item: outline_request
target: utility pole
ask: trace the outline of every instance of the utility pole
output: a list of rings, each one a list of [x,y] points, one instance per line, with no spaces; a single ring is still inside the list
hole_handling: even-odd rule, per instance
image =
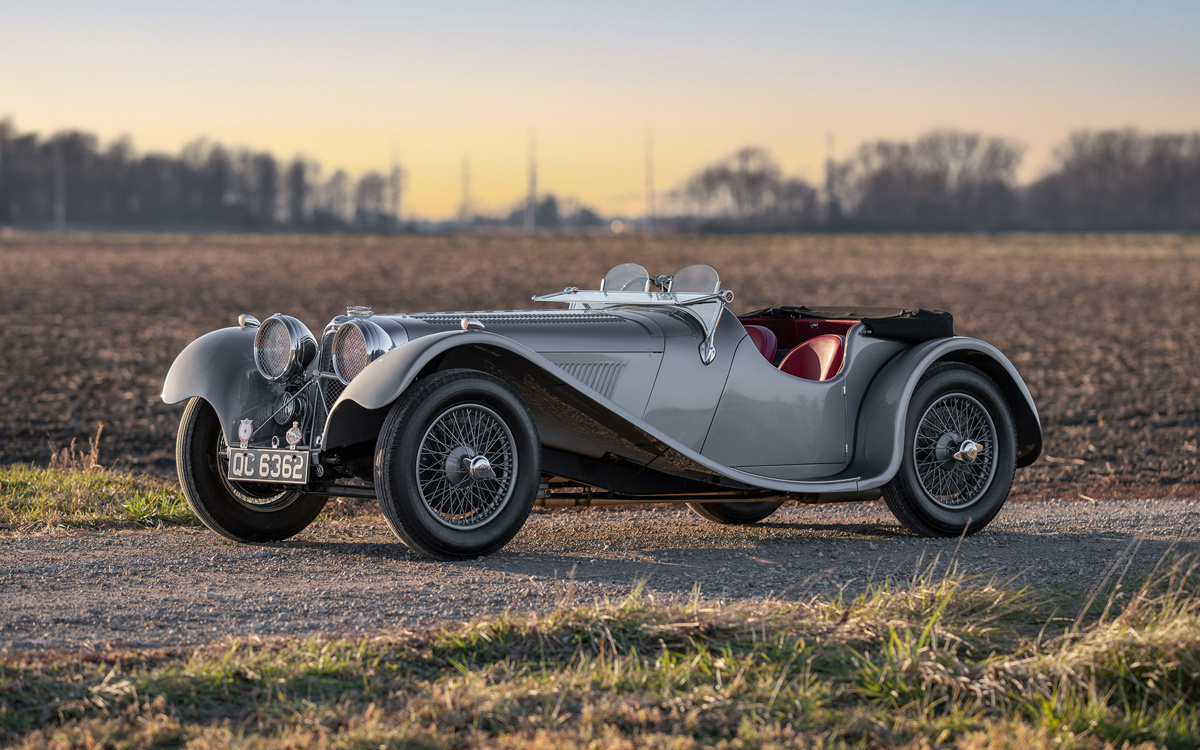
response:
[[[55,226],[57,232],[62,233],[66,230],[65,170],[61,138],[55,142]]]
[[[835,159],[835,137],[833,131],[829,131],[826,135],[825,189],[826,217],[826,223],[830,226],[840,223],[842,216],[842,208],[837,196],[837,181]]]
[[[529,179],[527,200],[524,219],[524,227],[527,232],[533,232],[536,228],[537,188],[536,138],[536,131],[530,131],[528,164],[529,172]]]
[[[461,186],[462,194],[458,217],[460,225],[464,228],[469,224],[471,219],[470,178],[470,159],[468,154],[463,157],[462,169]]]
[[[656,210],[655,169],[654,136],[653,129],[648,129],[646,135],[646,161],[645,166],[646,176],[646,214],[644,222],[644,232],[651,237],[655,233]]]
[[[401,168],[398,163],[396,148],[393,143],[391,165],[389,176],[389,204],[390,214],[389,231],[396,231],[399,227],[400,221],[402,178]]]

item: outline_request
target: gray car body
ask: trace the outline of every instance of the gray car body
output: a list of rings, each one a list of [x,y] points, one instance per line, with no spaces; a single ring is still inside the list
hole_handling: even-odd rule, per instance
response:
[[[713,340],[716,356],[706,365],[697,351],[706,333],[695,317],[672,307],[458,312],[371,316],[390,331],[396,347],[367,366],[332,403],[317,441],[315,424],[310,439],[321,454],[373,444],[391,406],[415,381],[433,371],[455,368],[481,369],[507,381],[530,408],[545,452],[583,462],[621,461],[642,471],[687,479],[692,490],[769,492],[815,500],[833,500],[879,489],[899,471],[908,404],[923,374],[937,362],[962,362],[979,368],[996,382],[1008,401],[1017,428],[1018,466],[1031,464],[1041,452],[1042,436],[1036,408],[1026,386],[1011,362],[997,348],[976,339],[957,336],[910,344],[873,337],[860,322],[847,331],[844,365],[832,380],[809,381],[781,372],[761,355],[736,316],[724,310]],[[212,404],[232,445],[241,419],[253,419],[257,428],[252,444],[263,445],[286,428],[271,421],[272,407],[285,389],[259,375],[252,356],[253,329],[228,328],[205,335],[188,346],[173,365],[164,383],[163,400],[172,404],[197,396]],[[460,329],[463,317],[477,319],[484,328]],[[308,374],[313,377],[324,357],[317,357]],[[587,471],[569,479],[587,483]]]

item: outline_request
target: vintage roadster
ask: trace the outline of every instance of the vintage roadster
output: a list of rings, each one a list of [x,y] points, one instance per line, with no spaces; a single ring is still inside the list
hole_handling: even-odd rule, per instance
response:
[[[954,335],[949,313],[923,310],[781,306],[737,316],[726,308],[733,298],[709,266],[690,266],[673,275],[652,276],[638,264],[612,268],[597,290],[568,289],[533,299],[568,304],[567,309],[381,314],[356,306],[329,322],[319,340],[297,319],[277,313],[262,322],[243,314],[238,325],[201,336],[181,353],[167,375],[162,396],[168,404],[189,400],[177,434],[177,465],[183,492],[195,513],[211,530],[245,543],[281,540],[304,530],[331,496],[376,497],[392,530],[413,549],[438,559],[469,558],[496,552],[518,532],[533,507],[630,502],[685,502],[706,520],[739,525],[764,519],[788,499],[811,503],[883,497],[901,523],[916,534],[942,536],[980,531],[997,514],[1010,490],[1016,469],[1036,461],[1043,443],[1037,411],[1025,384],[1007,357],[986,342]]]

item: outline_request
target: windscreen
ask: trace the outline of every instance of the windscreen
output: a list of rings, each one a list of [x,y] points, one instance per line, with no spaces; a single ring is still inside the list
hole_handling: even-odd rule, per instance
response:
[[[649,290],[650,278],[646,269],[639,264],[631,263],[626,263],[615,266],[606,274],[601,284],[601,290],[609,292],[645,292]]]
[[[709,265],[692,265],[678,271],[674,276],[669,290],[673,293],[700,293],[709,294],[717,292],[720,286],[719,274]]]

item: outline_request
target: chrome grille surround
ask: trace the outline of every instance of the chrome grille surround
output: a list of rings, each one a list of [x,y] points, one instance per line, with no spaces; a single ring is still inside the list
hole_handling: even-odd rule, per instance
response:
[[[256,332],[254,344],[254,360],[261,375],[268,380],[277,381],[294,380],[302,376],[316,356],[318,347],[315,338],[303,323],[289,316],[277,314],[265,320]]]

